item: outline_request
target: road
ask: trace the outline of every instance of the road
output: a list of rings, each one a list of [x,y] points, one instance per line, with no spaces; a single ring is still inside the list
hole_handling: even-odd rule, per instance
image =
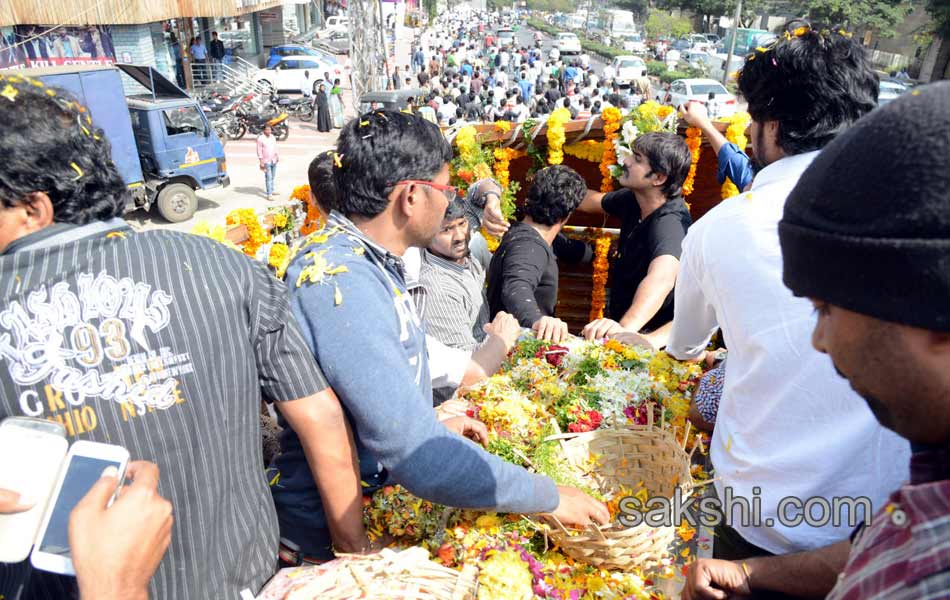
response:
[[[536,30],[526,26],[522,26],[517,33],[517,38],[519,46],[529,48],[534,47],[534,34]],[[602,76],[604,68],[608,63],[598,55],[593,54],[589,54],[590,64],[596,75]],[[542,38],[542,49],[545,60],[554,44],[554,39],[546,33],[541,32]]]

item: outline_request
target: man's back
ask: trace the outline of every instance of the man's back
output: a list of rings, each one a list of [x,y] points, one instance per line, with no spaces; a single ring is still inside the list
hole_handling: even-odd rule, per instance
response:
[[[173,503],[175,520],[171,546],[150,585],[150,599],[235,598],[245,587],[256,593],[276,567],[277,525],[261,463],[259,420],[261,392],[278,402],[308,396],[325,387],[289,311],[285,288],[260,264],[211,240],[178,232],[158,231],[135,233],[119,219],[106,226],[100,223],[77,230],[90,234],[77,241],[35,234],[12,243],[0,262],[0,390],[0,417],[23,415],[60,421],[70,437],[126,446],[133,458],[154,461],[161,469],[159,492]],[[28,576],[29,566],[0,566],[0,594],[7,598],[67,598],[74,579],[34,572],[26,589],[14,590],[18,577]]]
[[[813,309],[809,300],[794,297],[782,283],[782,265],[777,228],[787,196],[815,152],[781,159],[759,173],[750,192],[725,201],[692,225],[685,240],[675,292],[676,314],[667,351],[681,358],[701,350],[686,344],[702,339],[721,326],[729,352],[722,399],[716,420],[711,449],[720,497],[728,486],[736,497],[753,498],[753,485],[761,488],[760,498],[764,517],[774,516],[780,498],[793,495],[805,500],[812,496],[869,496],[877,506],[907,475],[908,444],[879,426],[865,404],[835,372],[829,360],[812,348]],[[732,524],[750,543],[776,553],[817,548],[845,538],[850,530],[846,522],[838,527],[744,527]]]

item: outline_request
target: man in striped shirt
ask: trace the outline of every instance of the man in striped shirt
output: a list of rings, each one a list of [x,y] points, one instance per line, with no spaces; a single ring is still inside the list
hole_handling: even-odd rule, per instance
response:
[[[920,89],[868,114],[827,146],[806,170],[787,200],[779,227],[785,283],[797,296],[810,298],[818,315],[812,344],[830,357],[836,369],[863,398],[880,423],[912,442],[911,479],[892,494],[884,507],[848,539],[814,551],[735,562],[701,559],[691,566],[682,598],[721,598],[758,591],[840,600],[950,598],[950,313],[946,310],[950,302],[950,172],[945,164],[950,148],[950,81]]]
[[[0,164],[0,417],[29,416],[61,422],[70,438],[122,445],[136,459],[154,462],[162,470],[157,492],[172,502],[174,517],[171,544],[148,588],[115,590],[109,598],[186,600],[218,598],[232,600],[246,590],[256,593],[275,572],[277,561],[277,519],[263,471],[259,414],[262,398],[273,401],[299,435],[328,513],[336,546],[359,552],[365,545],[355,453],[342,410],[292,318],[285,287],[262,264],[209,239],[171,231],[134,232],[120,217],[127,202],[126,188],[111,159],[109,142],[81,108],[60,90],[45,89],[40,82],[1,75],[3,118],[0,122],[0,143],[8,154]],[[26,562],[0,566],[0,596],[6,600],[75,598],[76,579],[35,570]],[[0,460],[32,461],[32,456],[5,457]],[[115,547],[107,536],[100,543]]]
[[[461,201],[456,200],[449,204],[440,230],[423,253],[420,282],[426,292],[423,317],[426,325],[426,332],[448,346],[466,350],[472,350],[485,338],[484,325],[488,323],[488,306],[484,295],[485,283],[485,271],[481,264],[469,255],[470,229]]]

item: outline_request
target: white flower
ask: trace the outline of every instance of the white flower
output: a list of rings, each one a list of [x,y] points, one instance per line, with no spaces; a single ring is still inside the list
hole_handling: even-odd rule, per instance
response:
[[[637,128],[632,121],[626,121],[623,125],[621,131],[621,136],[625,142],[628,146],[632,144],[634,140],[638,137],[639,133]]]
[[[622,144],[615,140],[615,147],[617,158],[617,164],[622,167],[626,158],[633,156],[633,151],[627,146]]]

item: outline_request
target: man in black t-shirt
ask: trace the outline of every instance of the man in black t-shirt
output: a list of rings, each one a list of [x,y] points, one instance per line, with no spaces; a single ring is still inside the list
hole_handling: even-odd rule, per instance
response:
[[[622,221],[617,255],[611,264],[609,301],[606,318],[595,320],[585,327],[583,333],[587,339],[595,339],[626,331],[654,334],[647,339],[655,346],[664,346],[666,326],[673,318],[673,289],[678,271],[682,241],[691,222],[690,214],[681,196],[682,188],[691,163],[691,155],[683,139],[671,133],[648,133],[637,138],[629,154],[623,160],[623,172],[619,180],[623,189],[606,194],[589,190],[578,211],[616,216]]]
[[[522,327],[532,328],[540,339],[557,343],[568,336],[567,324],[554,316],[557,296],[559,270],[552,246],[564,224],[584,197],[585,185],[581,176],[568,166],[558,165],[543,169],[537,172],[525,204],[526,215],[524,221],[513,224],[504,236],[491,261],[487,276],[487,294],[491,318],[501,311],[509,312],[517,318]]]

